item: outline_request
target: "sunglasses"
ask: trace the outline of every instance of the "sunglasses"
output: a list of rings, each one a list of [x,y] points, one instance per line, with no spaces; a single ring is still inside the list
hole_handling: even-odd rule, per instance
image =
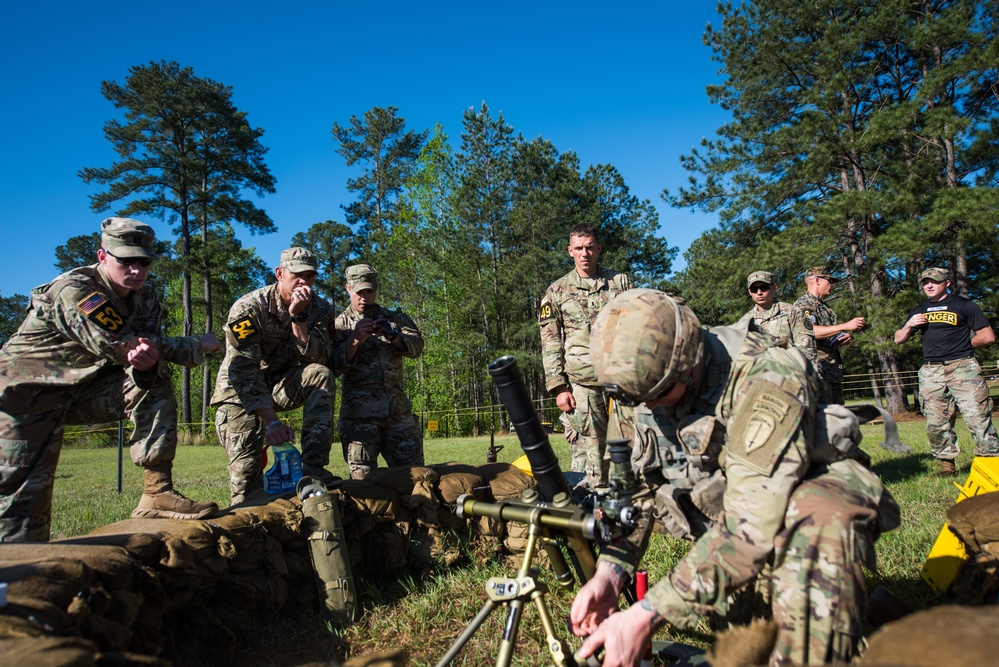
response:
[[[752,293],[761,292],[766,292],[770,290],[771,285],[759,284],[755,284],[749,287],[749,291]]]
[[[125,258],[115,255],[106,249],[104,249],[105,253],[115,258],[120,265],[132,266],[137,264],[141,267],[149,267],[153,261],[151,258],[141,257],[131,257]]]

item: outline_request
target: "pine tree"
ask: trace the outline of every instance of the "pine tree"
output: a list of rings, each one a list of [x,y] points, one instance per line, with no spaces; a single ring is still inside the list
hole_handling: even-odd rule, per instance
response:
[[[183,335],[193,335],[192,281],[198,273],[202,277],[206,310],[205,332],[212,328],[212,287],[217,283],[210,266],[191,262],[193,239],[200,230],[202,243],[209,243],[208,231],[214,224],[237,223],[248,227],[252,233],[269,233],[276,230],[271,219],[244,196],[247,190],[259,196],[274,192],[275,181],[263,160],[267,150],[260,142],[263,130],[250,127],[245,114],[233,106],[231,88],[215,81],[197,77],[191,68],[164,61],[130,68],[124,85],[111,81],[102,82],[102,94],[124,113],[125,124],[114,119],[106,123],[103,131],[121,159],[107,168],[85,168],[79,173],[85,182],[108,186],[106,191],[91,196],[91,207],[96,211],[105,211],[115,202],[124,201],[118,216],[151,215],[173,221],[179,238],[177,258],[182,264],[180,287],[182,294]],[[183,422],[191,422],[190,369],[182,368],[181,401]]]

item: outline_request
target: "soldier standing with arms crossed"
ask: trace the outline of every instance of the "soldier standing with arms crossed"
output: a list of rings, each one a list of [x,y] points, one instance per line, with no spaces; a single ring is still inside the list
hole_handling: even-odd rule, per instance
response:
[[[540,304],[539,313],[542,347],[542,357],[547,390],[556,397],[557,405],[562,412],[572,456],[571,471],[585,473],[585,484],[591,489],[607,483],[608,464],[604,462],[608,421],[608,402],[591,365],[589,350],[590,326],[602,307],[614,296],[632,287],[629,275],[600,267],[598,260],[603,248],[592,225],[582,224],[570,229],[568,251],[574,262],[574,269],[550,285]]]
[[[974,302],[947,292],[951,284],[946,269],[931,268],[921,272],[920,286],[928,299],[911,310],[907,321],[894,335],[895,344],[903,344],[917,331],[922,332],[922,350],[924,362],[919,371],[919,389],[932,455],[941,462],[940,476],[955,476],[957,471],[954,462],[959,452],[954,426],[956,403],[976,444],[975,456],[999,457],[999,437],[992,421],[993,404],[979,364],[973,349],[993,344],[995,335],[986,317]]]
[[[146,283],[155,254],[153,228],[136,220],[113,217],[104,220],[97,264],[72,270],[33,290],[28,314],[19,329],[0,351],[0,542],[48,541],[50,534],[52,494],[65,424],[90,424],[129,418],[134,422],[129,454],[135,464],[144,468],[144,491],[132,517],[139,518],[202,519],[217,512],[217,504],[192,501],[173,489],[172,467],[177,445],[177,406],[167,362],[193,366],[202,363],[204,354],[217,351],[222,343],[212,334],[187,337],[161,336],[162,313],[155,289]]]
[[[819,402],[827,404],[844,404],[842,361],[840,348],[852,341],[852,333],[864,328],[866,322],[864,317],[857,317],[839,325],[836,314],[823,298],[829,295],[833,287],[840,280],[828,272],[823,266],[808,269],[805,276],[806,292],[794,304],[812,324],[812,329],[816,342],[818,364],[816,368],[823,384]]]
[[[412,405],[402,386],[404,358],[418,358],[424,350],[424,340],[415,322],[400,310],[389,310],[377,304],[378,273],[368,263],[347,267],[345,273],[350,304],[335,320],[335,350],[330,364],[343,379],[339,426],[344,454],[352,479],[364,479],[378,466],[378,455],[382,455],[388,466],[422,466],[424,462],[422,431],[412,409]]]
[[[332,306],[311,290],[317,274],[315,256],[307,249],[294,247],[282,251],[279,266],[275,269],[276,283],[249,293],[237,300],[229,311],[226,334],[227,352],[218,376],[211,404],[217,406],[216,426],[220,441],[229,456],[231,505],[242,503],[251,493],[263,488],[262,454],[265,447],[293,441],[294,431],[277,413],[304,407],[301,440],[303,473],[329,484],[336,479],[324,468],[328,463],[332,440],[332,418],[335,390],[334,373],[325,365],[331,349],[328,333],[334,314]]]

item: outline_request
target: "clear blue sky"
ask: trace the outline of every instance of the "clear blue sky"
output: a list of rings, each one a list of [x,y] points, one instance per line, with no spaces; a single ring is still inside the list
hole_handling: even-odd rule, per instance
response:
[[[258,200],[277,225],[277,233],[252,237],[243,230],[236,232],[272,266],[295,233],[325,219],[344,221],[341,205],[353,200],[344,184],[354,174],[334,151],[330,128],[375,106],[396,106],[410,129],[423,130],[441,122],[456,148],[460,142],[462,112],[485,102],[526,138],[549,138],[561,152],[576,151],[583,166],[609,162],[620,170],[633,194],[652,201],[659,210],[662,236],[682,251],[715,221],[703,215],[668,208],[659,196],[664,187],[674,190],[687,180],[678,159],[727,119],[723,111],[707,102],[705,86],[715,80],[717,67],[701,39],[706,22],[718,23],[713,2],[508,1],[503,3],[333,2],[120,2],[84,3],[40,0],[6,4],[0,29],[2,160],[0,164],[0,222],[5,252],[0,295],[25,294],[56,275],[54,249],[70,237],[95,231],[107,213],[93,213],[88,195],[98,191],[83,184],[77,173],[84,167],[109,167],[116,157],[101,128],[118,112],[99,92],[102,80],[124,81],[129,67],[166,59],[194,68],[194,74],[232,86],[234,102],[264,134],[268,165],[277,180],[277,193]],[[150,219],[160,237],[172,235],[166,222]]]

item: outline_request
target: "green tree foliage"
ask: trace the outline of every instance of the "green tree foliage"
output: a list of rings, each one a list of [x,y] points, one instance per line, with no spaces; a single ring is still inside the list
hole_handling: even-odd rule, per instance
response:
[[[659,280],[667,273],[676,250],[656,236],[659,223],[651,203],[633,198],[619,173],[608,165],[591,167],[583,174],[575,153],[561,153],[546,139],[525,140],[501,117],[483,106],[465,111],[460,150],[454,151],[440,125],[430,134],[399,195],[396,220],[377,259],[379,298],[385,305],[401,307],[416,318],[428,343],[422,358],[410,363],[409,392],[417,409],[430,419],[445,419],[463,432],[477,432],[489,428],[487,407],[499,402],[485,368],[490,361],[504,354],[516,354],[533,396],[545,398],[540,359],[540,341],[536,307],[548,284],[573,268],[567,253],[569,228],[585,221],[599,228],[605,248],[605,265],[620,270],[638,269],[639,281]]]
[[[319,259],[318,274],[314,286],[318,293],[332,303],[338,312],[346,308],[349,302],[344,286],[346,281],[345,270],[350,265],[358,250],[356,246],[357,241],[349,227],[341,223],[328,220],[324,222],[313,224],[305,233],[296,233],[292,239],[292,246],[305,247],[312,251]]]
[[[671,205],[718,213],[721,224],[687,250],[688,268],[673,282],[708,323],[732,322],[748,308],[743,277],[753,270],[773,270],[786,289],[797,284],[805,267],[825,262],[845,275],[835,307],[842,317],[865,315],[872,326],[853,348],[852,363],[882,372],[890,410],[902,411],[898,350],[889,339],[918,298],[916,277],[927,264],[954,268],[962,292],[969,278],[986,273],[995,250],[994,159],[997,62],[995,32],[997,12],[993,3],[971,0],[910,1],[892,0],[847,5],[829,0],[809,3],[775,0],[720,6],[722,25],[708,28],[704,37],[728,79],[708,89],[709,98],[732,113],[732,121],[720,128],[717,137],[680,159],[691,175],[689,186],[663,196]]]
[[[24,319],[27,312],[27,307],[29,303],[29,299],[26,295],[16,294],[10,297],[4,297],[0,294],[0,346],[6,343],[17,330]]]
[[[101,245],[101,232],[94,232],[90,234],[72,237],[62,246],[58,246],[55,251],[56,258],[55,267],[61,272],[65,272],[77,267],[93,264],[97,262],[97,252]]]
[[[192,283],[200,277],[206,307],[204,332],[213,329],[212,293],[222,266],[206,262],[220,256],[216,251],[193,257],[194,240],[200,230],[200,242],[207,248],[215,242],[209,230],[214,226],[238,223],[250,229],[251,233],[270,233],[276,229],[267,214],[246,197],[247,192],[260,196],[274,191],[275,181],[263,160],[267,150],[259,141],[264,131],[250,126],[244,113],[233,106],[231,88],[215,81],[195,76],[193,70],[170,61],[131,67],[124,85],[111,81],[102,82],[102,94],[123,112],[125,123],[113,118],[104,125],[104,132],[121,159],[106,168],[84,168],[79,174],[86,183],[106,186],[106,190],[91,196],[91,207],[96,211],[106,211],[114,202],[124,202],[117,214],[125,216],[153,216],[170,220],[179,239],[175,260],[179,263],[183,335],[192,335],[194,311]],[[182,369],[181,403],[184,422],[191,421],[190,369]]]
[[[397,108],[390,106],[386,108],[375,107],[365,112],[362,120],[353,115],[346,127],[335,122],[331,132],[337,145],[336,152],[343,157],[348,167],[360,163],[366,167],[361,176],[347,180],[347,190],[357,194],[357,199],[345,208],[347,223],[353,227],[360,237],[359,242],[365,252],[379,250],[391,232],[391,228],[398,218],[396,204],[404,183],[427,137],[427,132],[405,131],[405,119],[397,116]]]

